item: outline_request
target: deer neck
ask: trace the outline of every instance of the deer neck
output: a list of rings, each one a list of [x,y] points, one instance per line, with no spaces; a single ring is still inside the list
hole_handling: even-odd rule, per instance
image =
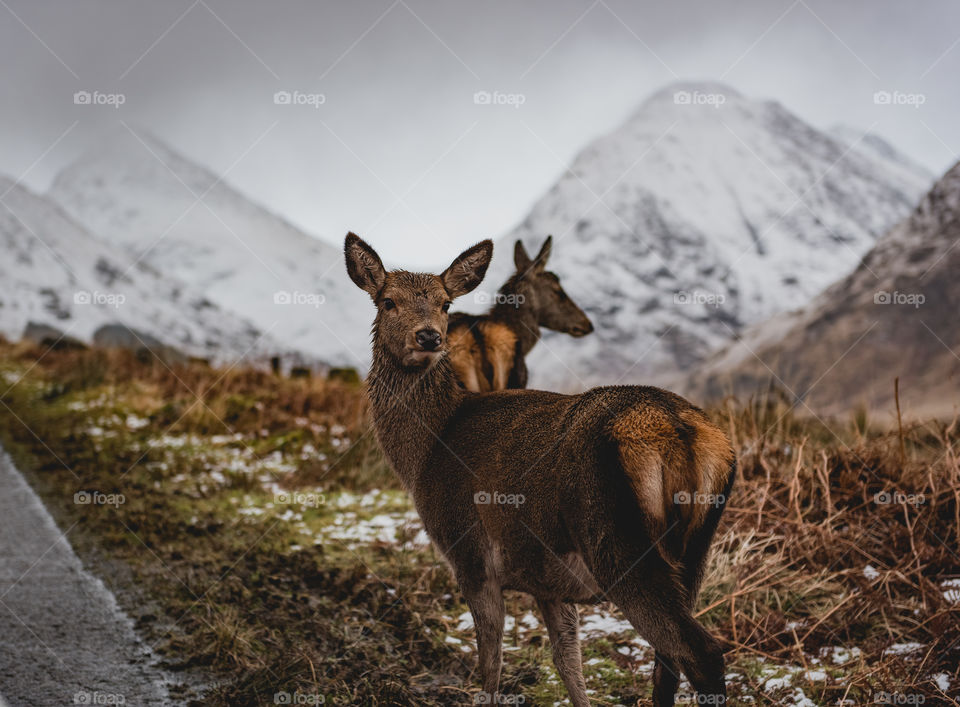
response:
[[[367,382],[374,426],[382,449],[393,469],[408,490],[412,491],[430,453],[444,429],[450,417],[459,405],[464,394],[446,357],[441,359],[427,371],[405,369],[385,354],[378,356],[376,349]]]
[[[499,291],[501,296],[490,312],[494,318],[507,324],[517,337],[521,346],[521,352],[525,357],[541,338],[541,334],[536,314],[528,296],[522,292],[522,287],[518,287],[512,277]]]

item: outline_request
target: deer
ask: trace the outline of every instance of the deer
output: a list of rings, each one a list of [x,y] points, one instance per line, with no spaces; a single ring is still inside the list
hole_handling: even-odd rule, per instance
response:
[[[429,537],[448,565],[474,620],[482,695],[476,701],[499,703],[505,590],[532,595],[544,619],[556,668],[575,707],[588,707],[578,633],[578,605],[611,601],[654,649],[653,698],[656,707],[673,706],[681,672],[691,682],[700,703],[723,704],[726,699],[723,646],[692,616],[710,546],[734,479],[737,462],[729,440],[701,409],[671,392],[648,386],[607,386],[572,395],[525,389],[476,393],[460,387],[445,348],[451,302],[478,287],[493,255],[493,241],[485,240],[460,253],[440,275],[387,269],[374,249],[351,231],[345,238],[344,251],[349,278],[372,298],[376,310],[372,330],[372,361],[366,382],[374,431],[387,462],[411,498]]]
[[[525,358],[540,339],[542,327],[577,337],[585,336],[593,331],[593,325],[585,313],[564,291],[556,274],[545,269],[552,247],[552,236],[548,236],[534,259],[530,257],[520,239],[516,241],[514,249],[515,272],[498,291],[488,312],[482,316],[456,312],[450,314],[447,332],[448,357],[461,384],[470,391],[482,392],[527,387],[528,375]]]

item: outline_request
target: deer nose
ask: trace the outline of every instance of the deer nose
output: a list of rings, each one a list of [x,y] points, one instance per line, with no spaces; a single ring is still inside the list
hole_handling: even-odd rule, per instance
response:
[[[432,351],[438,349],[441,343],[441,333],[433,329],[421,329],[416,334],[416,342],[423,350]]]
[[[573,335],[578,337],[580,336],[584,336],[592,332],[594,328],[591,322],[587,321],[584,325],[577,325],[572,328],[570,332]]]

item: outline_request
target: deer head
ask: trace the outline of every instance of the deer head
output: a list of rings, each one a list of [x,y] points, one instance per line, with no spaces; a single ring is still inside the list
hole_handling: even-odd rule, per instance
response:
[[[517,272],[515,276],[517,291],[525,297],[525,305],[529,306],[536,317],[539,326],[578,337],[584,336],[593,331],[593,325],[583,310],[573,302],[563,289],[556,274],[546,270],[546,264],[551,252],[552,236],[548,236],[535,258],[530,258],[522,242],[517,239],[514,251],[514,259]]]
[[[402,270],[387,272],[375,250],[352,232],[346,236],[344,249],[348,273],[355,284],[369,294],[378,308],[373,327],[374,356],[387,355],[400,367],[413,370],[431,368],[445,353],[448,312],[452,300],[473,290],[482,280],[492,257],[493,245],[490,240],[482,241],[460,254],[442,274],[414,273]]]

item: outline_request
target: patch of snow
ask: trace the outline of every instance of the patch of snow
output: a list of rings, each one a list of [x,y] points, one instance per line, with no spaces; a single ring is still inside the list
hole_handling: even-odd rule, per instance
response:
[[[916,642],[909,642],[905,643],[893,644],[884,650],[884,655],[891,655],[902,656],[911,655],[923,650],[924,645]]]
[[[940,586],[943,590],[943,595],[945,600],[950,603],[960,603],[960,579],[950,579],[942,581]]]
[[[850,647],[850,648],[838,646],[832,647],[825,647],[821,649],[820,654],[822,657],[831,659],[833,664],[838,665],[847,663],[859,658],[862,652],[858,647]]]
[[[617,618],[604,610],[599,609],[581,617],[580,634],[586,638],[595,638],[621,634],[627,632],[634,632],[633,626],[626,620]]]

